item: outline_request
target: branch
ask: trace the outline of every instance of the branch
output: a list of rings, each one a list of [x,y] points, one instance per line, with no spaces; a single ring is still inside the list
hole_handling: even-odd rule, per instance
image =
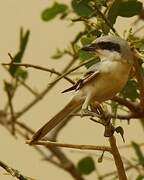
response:
[[[117,96],[115,96],[112,100],[116,101],[117,102],[122,105],[126,106],[127,108],[133,112],[137,112],[138,105],[132,102]]]
[[[101,17],[112,31],[118,36],[119,36],[117,32],[113,26],[112,26],[110,22],[105,16],[99,9],[95,4],[94,8],[96,9],[96,12],[93,12],[100,15]]]
[[[26,112],[30,109],[38,102],[56,85],[57,81],[58,83],[57,76],[54,81],[50,84],[48,84],[48,86],[40,93],[39,94],[37,97],[24,107],[21,111],[16,114],[18,115],[15,115],[15,118],[19,118],[20,117]],[[76,58],[73,58],[64,69],[61,74],[63,74],[65,72],[73,65],[76,60]]]
[[[128,120],[138,118],[139,118],[141,117],[133,113],[121,114],[116,114],[116,115],[112,113],[111,113],[109,114],[110,118],[113,118],[123,120]]]
[[[111,148],[107,146],[102,146],[86,145],[82,145],[70,144],[62,143],[47,141],[38,141],[33,144],[35,145],[41,145],[49,147],[55,146],[56,147],[61,147],[70,148],[84,150],[91,150],[106,151],[111,152]],[[31,145],[31,140],[27,140],[29,141],[26,141],[26,143]]]
[[[6,90],[8,97],[8,101],[10,109],[11,116],[12,124],[12,135],[15,135],[15,122],[16,120],[13,106],[12,100],[12,96],[10,91],[8,87],[7,90],[7,92]]]
[[[135,118],[139,119],[141,117],[142,119],[142,116],[138,116],[138,115],[133,113],[121,114],[116,114],[116,115],[112,113],[108,113],[108,115],[110,118],[121,119],[119,120],[124,120],[137,119]],[[101,115],[97,114],[94,112],[91,112],[83,114],[83,117],[90,117],[91,119],[92,120],[99,123],[98,121],[92,118],[93,117],[101,118]],[[81,113],[71,113],[70,116],[76,116],[81,117],[82,116]],[[100,124],[102,124],[101,122]]]
[[[109,177],[110,176],[114,176],[115,174],[115,180],[117,177],[117,171],[111,171],[113,172],[109,172],[99,177],[102,179],[102,180]],[[139,164],[134,164],[136,165],[128,165],[125,169],[125,171],[128,171],[132,169],[132,168],[136,168]]]
[[[110,144],[113,157],[116,165],[118,174],[119,180],[127,180],[127,178],[123,164],[120,153],[119,152],[116,144],[116,140],[114,136],[110,136],[112,137],[109,137],[109,140]]]
[[[65,77],[69,74],[75,71],[81,67],[86,65],[93,61],[95,58],[93,57],[91,58],[85,62],[83,63],[82,63],[74,68],[68,71],[67,71],[60,76],[53,82],[51,84],[55,83]]]
[[[140,94],[140,101],[141,109],[144,110],[144,77],[142,73],[140,63],[139,65],[139,60],[140,58],[137,52],[136,53],[136,49],[133,53],[134,57],[134,63],[136,78],[138,83]]]
[[[56,84],[56,83],[70,73],[87,64],[91,62],[92,60],[93,62],[93,58],[89,58],[91,59],[87,61],[88,62],[83,63],[76,67],[68,71],[67,71],[69,68],[69,66],[73,64],[76,59],[73,59],[67,66],[63,71],[64,73],[60,73],[63,74],[57,78],[52,82],[40,93],[39,92],[39,96],[38,96],[32,101],[27,105],[19,112],[15,116],[16,119],[20,117],[21,116],[26,112],[32,107],[47,94]],[[67,72],[65,73],[66,70]]]
[[[38,92],[34,91],[29,85],[24,82],[26,81],[24,81],[19,78],[16,79],[20,82],[20,84],[24,85],[22,86],[24,87],[31,93],[36,97],[39,95]],[[15,78],[15,77],[14,76],[14,78]]]
[[[59,164],[58,164],[54,161],[50,159],[48,160],[53,164],[54,164],[59,167],[65,170],[70,174],[71,174],[72,178],[73,176],[75,180],[84,180],[84,179],[81,174],[80,174],[75,166],[72,162],[58,147],[51,146],[47,147],[48,146],[44,147],[51,152],[54,157],[56,157],[59,162]],[[23,128],[24,129],[31,134],[34,134],[34,131],[26,125],[23,123],[16,121],[16,124]]]
[[[59,168],[63,169],[63,165],[59,162],[58,162],[54,159],[52,159],[53,155],[53,154],[49,156],[48,155],[46,152],[39,147],[38,146],[34,146],[34,149],[42,156],[42,160],[48,161],[49,162]],[[22,132],[22,130],[17,128],[16,129],[17,134],[18,134],[24,138],[28,139],[27,138],[27,134]]]
[[[9,66],[13,65],[18,66],[22,66],[26,68],[32,68],[37,69],[43,71],[49,72],[53,74],[55,74],[59,76],[63,75],[62,74],[58,72],[54,69],[50,69],[37,65],[30,64],[26,63],[13,63],[9,62],[11,63],[2,63],[3,66]],[[71,83],[74,84],[74,80],[73,82],[70,78],[66,77],[62,77]]]
[[[20,173],[19,171],[10,167],[6,164],[4,162],[0,161],[0,166],[4,169],[11,175],[14,177],[15,177],[20,180],[35,180],[33,178],[27,177],[26,177],[21,174]]]

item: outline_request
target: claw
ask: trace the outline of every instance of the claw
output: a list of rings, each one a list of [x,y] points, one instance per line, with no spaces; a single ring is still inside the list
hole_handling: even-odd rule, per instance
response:
[[[81,109],[80,114],[81,114],[81,118],[82,117],[90,112],[89,111],[88,109]]]

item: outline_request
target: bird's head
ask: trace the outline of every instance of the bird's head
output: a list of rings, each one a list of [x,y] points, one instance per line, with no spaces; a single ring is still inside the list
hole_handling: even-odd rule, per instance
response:
[[[103,36],[98,38],[90,44],[87,45],[82,48],[82,50],[91,52],[95,52],[100,58],[101,59],[106,59],[111,58],[111,60],[122,60],[131,64],[133,63],[133,58],[131,50],[129,45],[126,40],[123,39],[119,37],[113,36]]]

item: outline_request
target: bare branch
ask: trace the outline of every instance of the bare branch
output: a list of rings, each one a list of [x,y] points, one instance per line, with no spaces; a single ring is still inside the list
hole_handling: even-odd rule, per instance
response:
[[[91,62],[96,58],[93,57],[91,58],[85,62],[83,63],[82,63],[74,68],[69,70],[70,71],[67,71],[60,76],[54,81],[50,84],[52,84],[55,83],[65,77],[69,74],[75,71],[81,67],[86,65]]]
[[[11,93],[7,87],[7,92],[6,90],[8,97],[8,101],[10,109],[11,116],[12,128],[12,135],[15,135],[15,122],[16,120],[14,110],[12,101],[12,97]]]
[[[10,167],[2,161],[0,161],[0,167],[1,167],[7,171],[8,173],[14,177],[15,177],[20,180],[23,180],[21,179],[26,180],[35,180],[32,178],[24,176],[17,170]]]
[[[28,104],[19,112],[18,112],[16,116],[15,114],[15,118],[19,118],[20,117],[26,112],[30,109],[37,103],[41,100],[42,100],[43,97],[55,86],[58,81],[56,77],[55,79],[51,84],[47,84],[49,85],[40,93],[39,92],[39,96],[38,96]],[[72,59],[64,69],[61,74],[62,74],[68,70],[74,63],[76,61],[76,57]]]
[[[52,164],[56,163],[54,164],[59,166],[57,167],[60,167],[67,171],[67,172],[71,174],[71,176],[75,178],[75,180],[84,180],[84,179],[81,174],[80,174],[75,166],[72,162],[62,151],[62,150],[57,147],[52,146],[46,147],[48,146],[44,147],[51,152],[53,156],[57,158],[57,160],[61,163],[59,164],[58,164],[49,159],[49,160]],[[16,124],[20,126],[22,128],[26,130],[26,132],[29,132],[30,134],[34,134],[34,131],[29,127],[25,124],[20,122],[16,121]],[[45,156],[44,157],[45,159]]]
[[[132,102],[120,97],[116,96],[111,100],[113,100],[117,102],[122,105],[126,106],[127,108],[133,112],[137,112],[138,104]]]
[[[99,177],[102,179],[102,180],[109,177],[110,176],[111,176],[115,175],[115,179],[118,178],[117,173],[117,171],[111,171],[113,172],[109,172]],[[125,169],[125,171],[128,171],[132,169],[137,167],[139,164],[134,164],[136,165],[128,165]]]
[[[59,76],[63,75],[62,74],[58,72],[54,69],[50,69],[37,65],[30,64],[26,63],[13,63],[9,62],[11,63],[2,63],[3,66],[12,66],[10,65],[22,66],[26,68],[32,68],[37,69],[43,71],[49,72],[53,74],[55,74]],[[71,83],[74,84],[74,80],[73,82],[70,78],[66,77],[62,77]]]
[[[32,89],[29,85],[24,82],[26,81],[24,81],[19,78],[16,79],[30,92],[36,97],[39,95],[37,92]]]
[[[61,147],[70,148],[84,150],[91,150],[106,151],[111,152],[111,148],[107,146],[102,146],[86,145],[81,145],[71,144],[61,143],[49,141],[38,141],[33,144],[35,145],[41,145],[49,147],[53,146],[57,147]],[[26,143],[31,145],[31,141],[29,140],[27,141],[26,142]]]
[[[114,136],[110,136],[112,137],[109,137],[109,141],[111,146],[112,154],[114,158],[117,169],[119,180],[127,180],[127,178],[123,164],[120,153],[119,152],[116,144],[116,140]]]
[[[127,120],[139,118],[141,117],[133,113],[121,114],[116,114],[116,115],[111,113],[108,115],[112,118],[123,120]]]

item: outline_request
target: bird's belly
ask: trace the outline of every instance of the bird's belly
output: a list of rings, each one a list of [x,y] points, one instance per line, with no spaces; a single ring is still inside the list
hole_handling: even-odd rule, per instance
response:
[[[89,93],[91,94],[91,98],[100,103],[104,101],[108,100],[112,98],[119,92],[120,92],[126,83],[128,79],[128,75],[119,75],[115,76],[115,74],[111,73],[107,73],[105,74],[99,75],[99,77],[95,79],[88,84],[84,86],[82,92],[84,96],[88,94]]]

